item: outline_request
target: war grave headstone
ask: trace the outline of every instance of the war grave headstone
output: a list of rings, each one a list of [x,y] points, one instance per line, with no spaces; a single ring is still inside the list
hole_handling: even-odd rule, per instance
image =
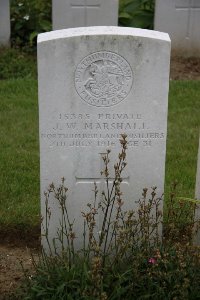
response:
[[[127,159],[128,163],[123,175],[122,189],[125,209],[135,209],[143,189],[157,186],[158,196],[164,192],[164,182],[167,124],[170,47],[169,34],[139,29],[116,27],[87,27],[75,29],[68,29],[40,34],[38,38],[39,113],[40,129],[41,210],[45,217],[45,203],[43,193],[51,182],[58,185],[61,177],[65,177],[69,192],[67,201],[71,219],[75,219],[74,228],[77,237],[76,241],[76,247],[81,247],[82,241],[83,220],[81,212],[86,210],[87,203],[94,201],[94,181],[96,182],[98,190],[102,191],[105,186],[105,180],[100,174],[103,168],[101,155],[110,149],[111,167],[117,161],[120,150],[119,138],[121,134],[126,133],[128,141]],[[51,199],[50,207],[52,212],[49,233],[52,239],[56,234],[56,229],[59,225],[59,208],[55,201]]]
[[[199,138],[199,146],[198,150],[197,165],[196,179],[195,194],[195,199],[200,200],[200,135]],[[195,212],[195,221],[199,221],[200,219],[200,206],[198,203],[198,205]],[[197,232],[197,234],[195,238],[195,244],[200,245],[200,227]]]
[[[10,40],[10,4],[9,0],[0,0],[0,46],[9,46]]]
[[[199,28],[200,20],[200,0],[156,0],[155,16],[154,29],[159,31],[168,32],[172,42],[172,50],[177,54],[185,56],[193,56],[200,57],[200,32]]]
[[[198,153],[197,166],[196,181],[195,196],[196,199],[200,200],[200,136],[199,139],[199,144]]]
[[[118,26],[118,0],[52,0],[52,12],[53,26],[53,30],[69,28],[88,26]]]

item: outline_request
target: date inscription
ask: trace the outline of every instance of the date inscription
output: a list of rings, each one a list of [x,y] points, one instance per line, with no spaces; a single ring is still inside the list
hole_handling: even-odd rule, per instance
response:
[[[49,147],[114,147],[118,146],[121,133],[126,133],[128,137],[128,141],[129,147],[151,147],[161,140],[165,140],[165,135],[162,131],[152,128],[141,114],[121,113],[117,114],[105,113],[94,114],[58,113],[56,116],[55,121],[47,132],[41,132],[41,139],[47,143]]]

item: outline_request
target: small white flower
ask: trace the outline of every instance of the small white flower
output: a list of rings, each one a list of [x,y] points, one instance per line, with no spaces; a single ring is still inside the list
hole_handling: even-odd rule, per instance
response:
[[[29,15],[25,15],[23,18],[28,21],[30,17]]]
[[[20,7],[23,6],[23,3],[18,3],[19,8]]]

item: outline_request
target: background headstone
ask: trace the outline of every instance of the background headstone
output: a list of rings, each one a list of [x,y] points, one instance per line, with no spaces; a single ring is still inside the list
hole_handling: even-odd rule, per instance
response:
[[[60,29],[79,27],[88,26],[117,26],[118,22],[118,0],[52,0],[52,12],[53,26],[53,30]]]
[[[10,5],[9,0],[0,0],[0,46],[9,46],[10,40]]]
[[[81,246],[83,223],[81,212],[86,210],[87,203],[94,201],[94,181],[96,181],[98,190],[102,190],[105,183],[100,174],[103,168],[101,156],[107,149],[111,149],[111,167],[117,161],[120,148],[119,138],[122,133],[127,133],[129,143],[127,156],[128,164],[123,176],[122,188],[124,193],[125,208],[137,208],[136,202],[141,196],[143,188],[157,186],[159,196],[164,192],[165,159],[166,147],[169,72],[170,50],[170,40],[167,34],[158,32],[139,29],[116,27],[86,27],[88,28],[69,29],[40,34],[38,38],[39,109],[40,121],[40,156],[41,178],[41,201],[42,215],[45,216],[45,204],[43,193],[51,182],[58,184],[61,177],[66,177],[69,189],[68,204],[71,220],[76,219],[75,226],[77,248]],[[52,211],[49,233],[52,238],[56,235],[56,229],[59,225],[58,204],[52,198],[50,206]]]
[[[199,140],[199,144],[198,153],[197,168],[196,181],[195,196],[196,199],[200,200],[200,137]]]
[[[200,200],[200,135],[199,138],[199,146],[198,150],[197,165],[196,181],[195,194],[195,199]],[[195,220],[198,221],[200,220],[200,205],[198,205],[196,210],[195,213]],[[194,243],[198,245],[200,245],[200,228],[199,228],[196,236],[195,237]]]
[[[172,50],[176,53],[185,56],[195,56],[200,57],[200,0],[156,0],[155,16],[154,29],[159,31],[168,32],[172,42]]]

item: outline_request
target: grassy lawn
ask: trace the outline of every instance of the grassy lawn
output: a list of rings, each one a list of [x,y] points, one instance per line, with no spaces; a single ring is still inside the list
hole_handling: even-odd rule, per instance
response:
[[[170,84],[169,102],[168,125],[167,152],[166,167],[166,191],[168,191],[172,181],[177,180],[179,184],[178,187],[178,194],[185,197],[194,197],[195,183],[196,177],[197,157],[200,123],[200,81],[171,81]]]
[[[38,120],[37,97],[37,84],[36,80],[30,79],[19,79],[13,80],[0,81],[0,101],[1,105],[0,110],[0,140],[1,140],[0,155],[0,225],[6,224],[25,226],[25,225],[34,224],[39,221],[39,157],[38,134]]]
[[[37,80],[29,78],[22,79],[5,80],[0,81],[0,127],[1,125],[0,137],[1,142],[0,153],[0,226],[15,225],[24,227],[39,223],[39,158],[38,125],[37,90]],[[179,195],[189,197],[194,197],[194,193],[196,170],[196,163],[198,143],[198,134],[200,122],[200,83],[196,81],[170,81],[168,136],[167,149],[166,178],[166,191],[168,191],[171,182],[177,179],[179,183]]]

